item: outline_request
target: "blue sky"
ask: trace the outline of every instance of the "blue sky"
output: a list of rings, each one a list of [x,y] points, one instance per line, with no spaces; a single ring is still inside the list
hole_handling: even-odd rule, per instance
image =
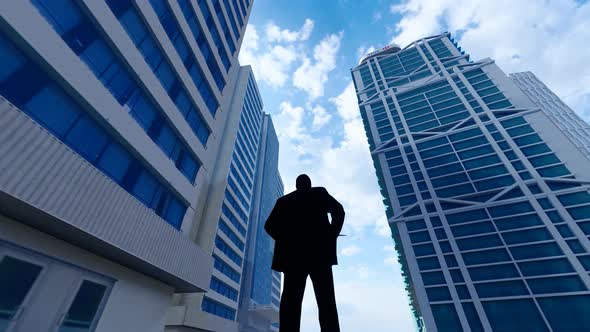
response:
[[[343,332],[372,331],[410,331],[414,329],[407,298],[386,220],[351,80],[350,70],[367,51],[395,42],[402,46],[422,37],[449,30],[474,60],[490,57],[495,60],[506,73],[531,70],[586,120],[590,118],[590,48],[586,47],[590,34],[590,5],[587,1],[475,0],[465,2],[454,0],[411,0],[398,2],[381,0],[300,0],[296,1],[254,0],[254,5],[240,55],[240,62],[253,68],[265,106],[265,111],[272,115],[280,140],[280,169],[287,191],[293,190],[295,177],[301,173],[309,173],[315,185],[325,186],[345,207],[347,214],[344,231],[349,236],[339,239],[340,265],[334,268],[337,298]],[[309,282],[304,302],[302,332],[319,331],[315,301]]]

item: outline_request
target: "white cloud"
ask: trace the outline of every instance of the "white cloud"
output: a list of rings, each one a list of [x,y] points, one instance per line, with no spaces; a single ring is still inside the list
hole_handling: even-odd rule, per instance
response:
[[[362,248],[356,245],[352,245],[344,248],[340,251],[340,255],[345,256],[353,256],[361,252],[362,250]]]
[[[243,44],[239,56],[239,60],[242,65],[251,65],[257,80],[262,81],[273,87],[282,87],[290,76],[291,69],[292,64],[301,56],[295,45],[276,45],[266,42],[262,43],[255,26],[248,23]]]
[[[336,56],[340,46],[340,42],[342,37],[342,33],[338,34],[330,34],[322,40],[314,47],[313,56],[313,61],[306,56],[303,58],[303,62],[299,68],[293,73],[293,85],[298,88],[308,93],[311,100],[324,95],[324,86],[328,79],[328,75],[336,66]]]
[[[382,18],[382,13],[379,11],[378,11],[374,13],[372,17],[372,22],[375,23],[381,20]]]
[[[410,0],[398,5],[392,6],[392,11],[402,14],[402,19],[397,25],[393,41],[403,46],[419,38],[446,31],[460,37],[459,44],[476,59],[488,57],[494,59],[503,70],[508,73],[528,70],[532,71],[581,115],[590,121],[590,66],[583,65],[590,59],[590,48],[585,46],[590,38],[590,2],[580,2],[572,0],[546,1],[524,0],[520,1],[502,0],[495,1],[479,0],[465,1],[443,0]]]
[[[314,131],[321,129],[321,128],[331,120],[332,116],[332,115],[328,113],[324,107],[318,105],[312,109],[313,116],[313,120],[312,125]]]
[[[280,105],[280,113],[274,117],[273,121],[278,130],[277,130],[279,137],[283,137],[287,139],[300,139],[304,137],[303,118],[304,120],[304,109],[301,107],[292,106],[289,102],[282,102]]]
[[[272,22],[268,23],[266,26],[266,35],[269,42],[287,42],[304,41],[309,39],[314,27],[314,21],[308,18],[307,18],[304,23],[300,30],[296,31],[292,31],[287,29],[282,29],[278,26]]]

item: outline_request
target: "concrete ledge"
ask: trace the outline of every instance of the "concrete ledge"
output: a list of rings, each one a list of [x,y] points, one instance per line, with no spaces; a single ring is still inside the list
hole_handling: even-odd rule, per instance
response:
[[[212,265],[212,257],[149,209],[26,115],[0,96],[0,187],[0,212],[40,230],[168,284],[178,292],[199,292],[208,288]]]

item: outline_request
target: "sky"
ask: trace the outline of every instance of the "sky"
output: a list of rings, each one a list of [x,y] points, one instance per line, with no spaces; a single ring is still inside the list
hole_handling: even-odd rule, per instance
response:
[[[344,205],[347,214],[343,231],[348,236],[338,239],[339,265],[334,267],[335,287],[342,332],[383,332],[411,331],[415,329],[389,229],[351,79],[350,69],[356,66],[361,55],[394,42],[402,47],[420,38],[449,31],[473,60],[492,58],[506,73],[531,71],[588,122],[590,117],[590,2],[570,0],[469,0],[420,0],[396,1],[374,0],[255,0],[240,53],[240,64],[252,66],[264,104],[265,111],[272,115],[280,144],[279,167],[287,192],[294,190],[295,177],[303,172],[309,174],[314,186],[323,186]],[[319,331],[315,298],[309,281],[303,307],[302,332]]]

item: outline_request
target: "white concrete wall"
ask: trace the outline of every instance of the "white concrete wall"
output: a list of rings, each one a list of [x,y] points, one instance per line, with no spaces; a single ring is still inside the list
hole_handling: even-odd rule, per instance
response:
[[[160,282],[84,250],[52,237],[5,216],[0,214],[0,239],[26,249],[38,252],[56,259],[62,260],[82,268],[102,274],[115,280],[114,284],[97,326],[96,332],[136,331],[140,332],[162,332],[173,289]]]

